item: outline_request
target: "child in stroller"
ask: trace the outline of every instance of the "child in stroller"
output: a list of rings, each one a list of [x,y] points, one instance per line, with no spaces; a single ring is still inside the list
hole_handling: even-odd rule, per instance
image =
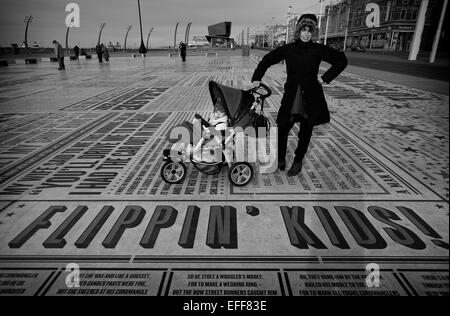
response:
[[[215,103],[213,110],[210,115],[210,120],[206,121],[200,114],[196,113],[192,123],[184,122],[182,125],[195,134],[196,128],[200,126],[200,130],[203,130],[202,136],[196,145],[189,143],[175,143],[171,148],[173,152],[193,158],[195,160],[211,163],[218,162],[224,158],[225,162],[231,167],[233,156],[232,148],[226,146],[225,141],[226,131],[229,126],[229,121],[224,103],[222,99],[218,97]],[[222,150],[224,157],[221,154],[217,155],[216,149]]]
[[[235,161],[233,147],[234,129],[238,127],[244,129],[253,125],[262,118],[267,122],[263,115],[264,100],[271,95],[270,89],[262,83],[261,87],[268,93],[264,94],[258,92],[258,87],[246,91],[229,87],[210,81],[209,88],[214,107],[209,122],[196,114],[193,122],[184,121],[181,125],[190,132],[190,141],[179,142],[180,139],[175,140],[171,138],[171,130],[168,135],[169,143],[176,143],[171,149],[163,150],[163,165],[161,169],[161,175],[164,181],[169,184],[177,184],[183,182],[186,176],[187,170],[183,161],[190,161],[196,169],[205,174],[211,175],[219,173],[225,161],[229,168],[228,178],[235,186],[243,186],[248,184],[252,179],[254,171],[250,163],[243,161]],[[259,115],[254,111],[257,105],[262,106]],[[230,129],[230,133],[225,132]]]

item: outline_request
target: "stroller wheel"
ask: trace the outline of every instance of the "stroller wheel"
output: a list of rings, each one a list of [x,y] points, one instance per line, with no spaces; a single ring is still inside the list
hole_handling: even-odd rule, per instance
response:
[[[244,186],[248,184],[252,179],[253,175],[253,171],[254,172],[252,167],[249,163],[245,162],[237,162],[232,165],[229,172],[229,180],[236,186]]]
[[[186,167],[183,162],[166,161],[163,165],[161,169],[161,174],[162,178],[166,183],[171,184],[175,184],[182,183],[186,177],[187,171]]]

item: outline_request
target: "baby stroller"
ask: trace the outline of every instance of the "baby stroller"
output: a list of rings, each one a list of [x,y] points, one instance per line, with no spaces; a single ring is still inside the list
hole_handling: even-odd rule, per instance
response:
[[[272,93],[269,87],[261,83],[259,87],[248,90],[242,90],[225,86],[213,81],[209,81],[209,89],[213,104],[218,100],[223,100],[227,114],[229,125],[232,129],[238,127],[244,129],[250,126],[257,128],[264,127],[268,130],[270,126],[268,119],[263,114],[264,102]],[[204,144],[194,142],[192,123],[185,121],[182,125],[190,130],[191,134],[190,143],[195,147],[201,145],[202,152],[209,152],[221,150],[222,159],[216,159],[215,161],[208,159],[196,160],[193,154],[189,154],[183,150],[178,153],[178,157],[182,156],[184,161],[190,161],[196,169],[205,174],[212,175],[220,173],[222,167],[224,162],[230,166],[228,174],[229,180],[236,186],[245,186],[253,179],[254,171],[250,163],[243,161],[227,161],[224,152],[225,147],[228,142],[233,141],[233,133],[221,144],[207,142]],[[160,172],[163,180],[168,184],[178,184],[183,182],[186,176],[187,172],[184,162],[171,156],[172,149],[165,149],[163,152],[163,158],[164,162]],[[170,143],[177,143],[179,140],[174,140],[167,137]],[[256,108],[260,105],[260,110],[258,114]]]

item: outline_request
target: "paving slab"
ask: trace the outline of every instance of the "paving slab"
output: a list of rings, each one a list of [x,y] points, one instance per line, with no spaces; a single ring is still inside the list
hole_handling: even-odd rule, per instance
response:
[[[229,181],[226,167],[217,175],[203,175],[189,163],[185,183],[169,186],[161,180],[162,151],[169,146],[166,136],[170,129],[186,120],[191,121],[196,113],[207,116],[212,107],[207,84],[211,80],[240,89],[249,89],[256,62],[252,57],[216,56],[189,56],[185,64],[179,58],[153,57],[145,59],[112,58],[110,64],[84,60],[66,62],[66,72],[57,71],[54,64],[11,65],[0,72],[0,295],[218,295],[266,296],[351,295],[448,295],[449,185],[449,100],[447,95],[406,86],[386,79],[345,72],[333,83],[324,87],[332,118],[331,123],[315,128],[301,176],[288,178],[285,172],[261,173],[258,164],[252,182],[246,187],[234,187]],[[286,75],[283,64],[269,69],[263,81],[274,91],[264,111],[274,125]],[[81,287],[67,287],[67,276],[75,271],[73,267],[81,268]],[[290,134],[289,154],[295,149],[298,126]]]

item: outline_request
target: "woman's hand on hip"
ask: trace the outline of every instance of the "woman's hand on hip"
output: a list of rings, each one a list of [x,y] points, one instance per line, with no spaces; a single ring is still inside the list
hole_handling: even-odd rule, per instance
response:
[[[317,79],[319,83],[319,84],[323,85],[324,83],[324,82],[320,76],[318,74]]]

